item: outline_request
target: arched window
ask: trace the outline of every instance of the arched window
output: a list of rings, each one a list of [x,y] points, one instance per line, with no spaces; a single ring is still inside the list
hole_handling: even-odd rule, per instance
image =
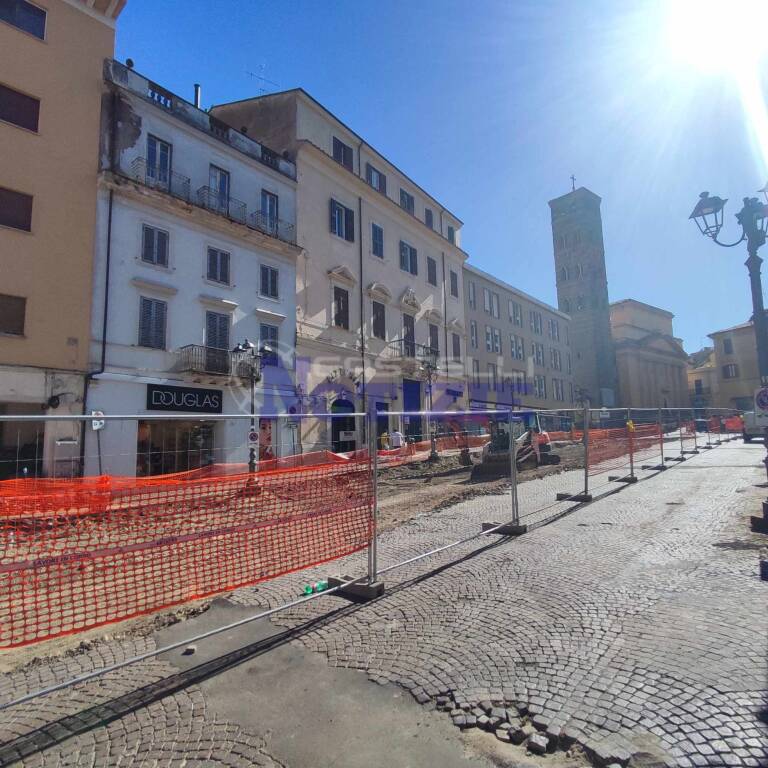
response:
[[[571,309],[571,305],[569,299],[565,298],[567,299],[563,299],[562,304],[562,311],[566,313],[570,313]]]
[[[567,267],[568,266],[562,266],[560,270],[560,278],[563,283],[569,279],[569,271]]]

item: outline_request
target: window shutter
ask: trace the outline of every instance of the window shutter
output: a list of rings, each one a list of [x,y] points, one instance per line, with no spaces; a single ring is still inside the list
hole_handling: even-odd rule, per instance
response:
[[[166,336],[165,332],[166,326],[166,303],[161,301],[153,302],[155,309],[155,325],[153,333],[155,344],[153,345],[160,349],[165,349],[166,345]]]
[[[337,204],[333,199],[331,199],[329,208],[330,224],[330,232],[336,234],[337,234],[336,229],[335,209]]]
[[[162,266],[168,266],[168,239],[169,237],[167,232],[160,230],[156,230],[157,263]]]
[[[354,225],[354,212],[350,209],[344,208],[345,220],[345,238],[347,241],[354,242],[355,238]]]
[[[151,341],[151,330],[152,316],[151,301],[141,296],[140,301],[139,332],[139,346],[152,346]]]
[[[409,257],[408,250],[406,244],[402,241],[400,241],[400,268],[404,270],[409,271]]]
[[[379,190],[381,193],[386,195],[386,177],[384,174],[380,173],[379,175],[380,179],[380,183]]]
[[[370,164],[371,163],[366,163],[366,181],[368,184],[372,184],[372,168]]]
[[[219,275],[219,279],[223,282],[229,285],[229,263],[230,255],[225,252],[219,252],[220,266]]]
[[[149,262],[154,262],[154,231],[152,228],[145,225],[143,228],[142,259],[143,260]]]
[[[411,248],[411,272],[414,276],[418,275],[418,262],[417,251],[415,248]]]

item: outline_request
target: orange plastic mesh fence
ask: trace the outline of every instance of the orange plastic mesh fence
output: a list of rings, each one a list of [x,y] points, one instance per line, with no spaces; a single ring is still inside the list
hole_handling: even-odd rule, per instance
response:
[[[634,461],[647,460],[660,454],[661,433],[658,424],[637,425],[632,429],[628,427],[608,429],[589,429],[589,475],[595,475],[628,467],[630,462],[630,454]]]
[[[145,479],[104,477],[69,480],[13,480],[0,483],[0,648],[10,648],[85,630],[230,590],[346,555],[367,546],[372,533],[372,480],[368,457],[249,475],[215,467]]]

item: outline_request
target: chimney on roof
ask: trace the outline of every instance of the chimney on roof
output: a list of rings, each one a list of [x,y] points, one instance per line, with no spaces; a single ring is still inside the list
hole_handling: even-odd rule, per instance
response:
[[[201,106],[201,85],[198,83],[194,83],[194,106],[199,109]]]

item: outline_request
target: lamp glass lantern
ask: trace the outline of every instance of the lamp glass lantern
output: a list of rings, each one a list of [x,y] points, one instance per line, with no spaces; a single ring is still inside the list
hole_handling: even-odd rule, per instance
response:
[[[717,196],[710,197],[708,192],[701,192],[699,201],[688,218],[694,220],[702,234],[715,239],[723,225],[723,212],[727,199],[724,200]]]

